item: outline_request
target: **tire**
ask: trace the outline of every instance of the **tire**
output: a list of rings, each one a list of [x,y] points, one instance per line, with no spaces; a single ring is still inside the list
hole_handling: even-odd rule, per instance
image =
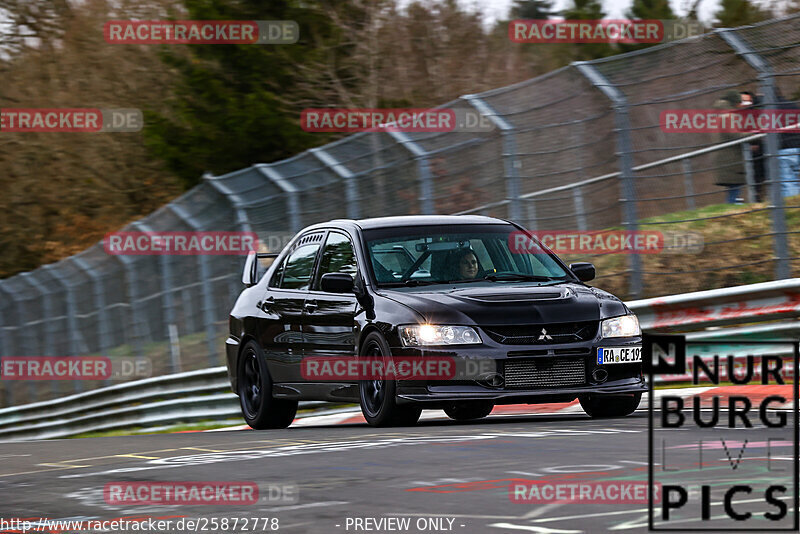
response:
[[[288,427],[294,419],[298,405],[297,401],[273,398],[271,394],[272,388],[272,381],[267,368],[266,359],[262,349],[255,341],[249,341],[244,347],[238,359],[237,366],[237,393],[240,399],[241,410],[247,424],[254,429],[276,429]]]
[[[362,414],[369,425],[374,427],[393,426],[412,426],[416,424],[421,414],[422,408],[414,405],[397,405],[396,400],[396,382],[392,380],[361,380],[359,384],[359,395]],[[361,356],[380,357],[387,358],[391,357],[390,350],[386,341],[378,332],[372,332],[365,337],[360,354]]]
[[[629,415],[635,411],[640,404],[642,393],[628,395],[610,396],[603,395],[595,396],[591,395],[585,396],[581,396],[579,399],[581,406],[588,415],[593,418],[623,417]]]
[[[483,401],[465,401],[451,404],[444,408],[445,413],[452,419],[458,421],[468,421],[483,418],[490,414],[494,407],[493,402]]]

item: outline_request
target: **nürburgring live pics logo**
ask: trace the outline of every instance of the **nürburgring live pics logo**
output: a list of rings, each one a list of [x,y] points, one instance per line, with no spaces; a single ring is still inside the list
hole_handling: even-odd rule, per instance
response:
[[[800,523],[798,515],[798,387],[797,373],[800,345],[796,342],[757,341],[693,342],[693,350],[688,350],[683,335],[652,335],[644,334],[642,360],[649,379],[648,439],[649,467],[649,530],[654,531],[706,532],[797,531]],[[692,378],[692,396],[678,395],[679,390],[654,391],[653,375],[684,375],[688,371]],[[661,499],[653,500],[653,487],[661,487]],[[714,357],[698,354],[703,348],[710,348]]]

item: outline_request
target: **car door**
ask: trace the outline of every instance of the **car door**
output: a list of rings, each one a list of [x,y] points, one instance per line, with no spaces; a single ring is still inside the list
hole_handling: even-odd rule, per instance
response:
[[[264,297],[259,306],[264,313],[259,323],[258,335],[260,343],[266,354],[269,370],[274,382],[297,382],[301,380],[299,367],[303,354],[303,339],[302,324],[303,310],[307,294],[313,280],[313,274],[324,233],[316,232],[302,236],[275,271],[270,281]]]
[[[358,306],[355,294],[329,293],[320,290],[320,280],[323,274],[341,272],[349,274],[355,278],[358,269],[352,241],[345,233],[331,230],[328,234],[321,254],[313,284],[307,298],[303,318],[303,330],[306,350],[304,357],[337,357],[350,358],[354,356],[355,334],[355,316]]]

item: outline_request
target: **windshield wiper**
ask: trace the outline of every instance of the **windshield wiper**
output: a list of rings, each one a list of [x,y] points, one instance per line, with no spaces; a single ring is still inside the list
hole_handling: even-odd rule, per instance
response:
[[[538,281],[543,282],[554,280],[552,277],[543,276],[518,273],[504,273],[500,274],[490,274],[485,276],[484,280],[498,281],[509,280]]]
[[[566,283],[571,283],[575,281],[568,279],[555,279],[557,280],[553,280],[549,283],[544,285],[556,285]]]

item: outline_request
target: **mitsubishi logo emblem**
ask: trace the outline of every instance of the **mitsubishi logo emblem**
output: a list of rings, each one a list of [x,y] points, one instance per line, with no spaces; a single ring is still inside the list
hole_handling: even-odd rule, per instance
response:
[[[549,335],[548,335],[546,330],[544,327],[541,332],[541,334],[538,338],[539,341],[543,341],[547,340],[548,341],[552,341],[553,338]]]

